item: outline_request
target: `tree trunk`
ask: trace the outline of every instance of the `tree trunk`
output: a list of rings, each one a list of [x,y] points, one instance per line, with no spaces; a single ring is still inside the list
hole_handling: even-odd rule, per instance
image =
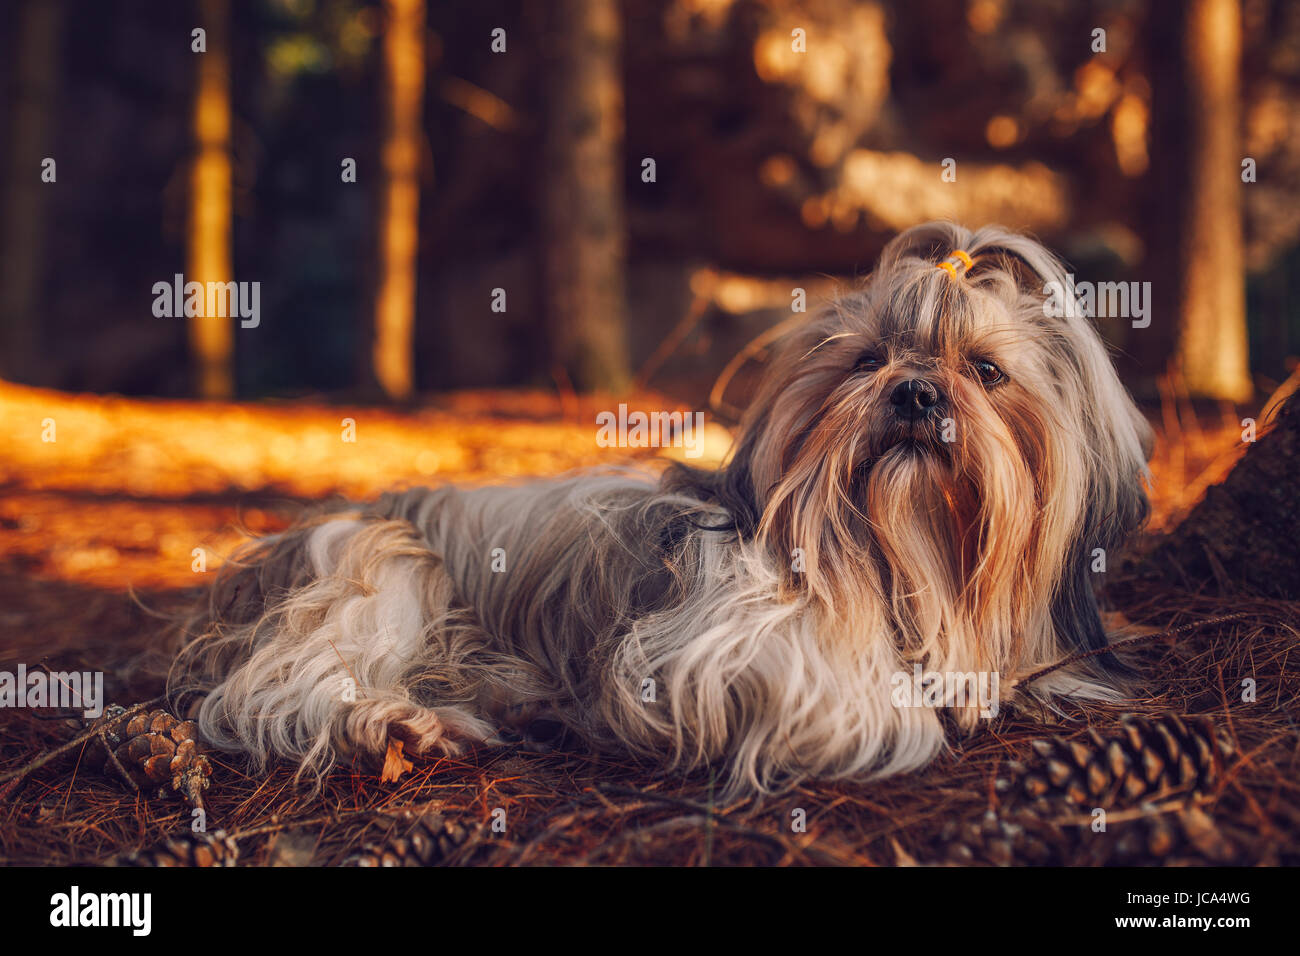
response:
[[[1300,596],[1300,397],[1292,396],[1279,410],[1276,423],[1252,446],[1222,484],[1210,488],[1202,502],[1141,564],[1141,573],[1189,590],[1219,594],[1251,594],[1294,600]]]
[[[1141,58],[1148,64],[1151,93],[1149,144],[1151,162],[1144,176],[1135,222],[1140,223],[1145,251],[1140,267],[1143,275],[1164,281],[1153,283],[1153,317],[1149,327],[1131,332],[1114,358],[1122,379],[1138,397],[1147,400],[1159,398],[1161,382],[1177,351],[1179,331],[1184,222],[1188,213],[1188,131],[1190,123],[1185,74],[1189,65],[1181,49],[1186,26],[1180,7],[1169,2],[1146,3],[1144,17],[1136,32],[1144,47]]]
[[[564,370],[579,389],[623,390],[630,381],[626,323],[622,136],[623,112],[620,9],[617,0],[556,0],[548,5],[549,22],[545,44],[551,55],[547,68],[547,96],[542,228],[545,305],[553,364]]]
[[[1241,14],[1237,0],[1190,0],[1185,11],[1184,49],[1188,103],[1190,170],[1186,196],[1188,207],[1181,253],[1180,326],[1177,357],[1189,390],[1196,395],[1243,402],[1254,394],[1249,372],[1245,305],[1241,178],[1241,113],[1240,100]]]
[[[42,160],[54,156],[51,118],[55,116],[60,63],[59,42],[63,11],[62,3],[28,0],[16,15],[19,21],[11,147],[7,159],[12,163],[5,189],[5,214],[3,218],[3,253],[0,275],[0,375],[32,381],[32,368],[38,363],[36,322],[39,306],[47,216],[47,190],[58,189],[57,183],[42,182]]]
[[[384,0],[387,17],[384,44],[386,113],[380,229],[379,286],[376,299],[372,356],[374,375],[387,396],[394,400],[408,400],[414,389],[414,327],[418,236],[420,140],[425,78],[425,0]]]
[[[197,53],[198,78],[193,117],[193,132],[196,152],[192,170],[186,282],[231,282],[231,118],[229,48],[228,43],[229,11],[227,0],[200,0],[201,26],[206,30],[206,52]],[[188,318],[188,336],[198,395],[207,399],[229,399],[233,394],[233,319],[228,316],[197,316]]]

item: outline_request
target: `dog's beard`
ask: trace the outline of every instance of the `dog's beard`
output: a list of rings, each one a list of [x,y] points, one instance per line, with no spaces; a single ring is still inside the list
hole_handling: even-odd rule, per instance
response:
[[[905,649],[918,658],[946,666],[958,660],[977,663],[984,670],[1016,656],[1017,638],[1024,628],[1023,609],[1047,603],[1031,591],[1039,575],[1034,515],[1041,497],[1034,475],[1001,423],[984,421],[952,444],[913,439],[896,444],[874,462],[866,473],[864,494],[872,539],[878,550],[890,604]]]
[[[1077,510],[1080,502],[1057,466],[1060,443],[1051,438],[1052,425],[1030,407],[1004,401],[1002,413],[955,381],[946,386],[955,403],[948,422],[938,416],[910,423],[881,411],[880,398],[861,393],[828,405],[816,425],[790,440],[797,444],[785,452],[789,462],[768,503],[761,531],[782,553],[803,553],[802,568],[790,577],[791,588],[803,588],[856,633],[892,632],[905,657],[937,670],[1015,670],[1027,661],[1051,655],[1048,609],[1071,529],[1043,514],[1047,504],[1057,513]]]

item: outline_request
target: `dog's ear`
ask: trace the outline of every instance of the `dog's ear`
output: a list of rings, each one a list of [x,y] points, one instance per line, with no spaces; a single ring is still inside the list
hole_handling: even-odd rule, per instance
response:
[[[1149,474],[1145,465],[1153,444],[1152,429],[1128,394],[1105,353],[1100,337],[1088,326],[1078,328],[1072,363],[1081,397],[1079,431],[1092,451],[1073,465],[1085,471],[1085,508],[1078,522],[1053,606],[1053,619],[1059,636],[1081,650],[1099,649],[1108,643],[1100,618],[1095,591],[1105,583],[1107,573],[1116,566],[1121,548],[1147,520],[1150,504],[1142,481]],[[1112,654],[1101,655],[1098,663],[1112,670],[1123,670]]]

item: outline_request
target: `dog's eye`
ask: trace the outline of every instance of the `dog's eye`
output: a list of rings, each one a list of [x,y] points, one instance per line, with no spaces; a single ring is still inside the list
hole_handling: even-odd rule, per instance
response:
[[[983,384],[989,386],[1000,383],[1005,377],[1003,372],[993,363],[987,360],[980,359],[970,363]]]
[[[879,369],[884,365],[884,360],[876,353],[872,352],[868,352],[860,356],[855,365],[855,371],[864,371],[873,372]]]

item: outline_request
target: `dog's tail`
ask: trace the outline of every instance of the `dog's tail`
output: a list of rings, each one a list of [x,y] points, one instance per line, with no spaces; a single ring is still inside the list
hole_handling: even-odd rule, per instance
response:
[[[261,768],[274,756],[290,758],[317,781],[347,752],[382,756],[392,738],[406,742],[408,752],[457,752],[460,742],[489,739],[493,730],[466,706],[476,695],[474,657],[484,650],[482,631],[454,604],[451,583],[438,558],[410,522],[360,510],[323,516],[243,547],[221,568],[207,601],[188,623],[188,639],[172,667],[168,688],[174,693],[194,689],[204,694],[196,715],[204,736],[218,748],[247,752]]]

